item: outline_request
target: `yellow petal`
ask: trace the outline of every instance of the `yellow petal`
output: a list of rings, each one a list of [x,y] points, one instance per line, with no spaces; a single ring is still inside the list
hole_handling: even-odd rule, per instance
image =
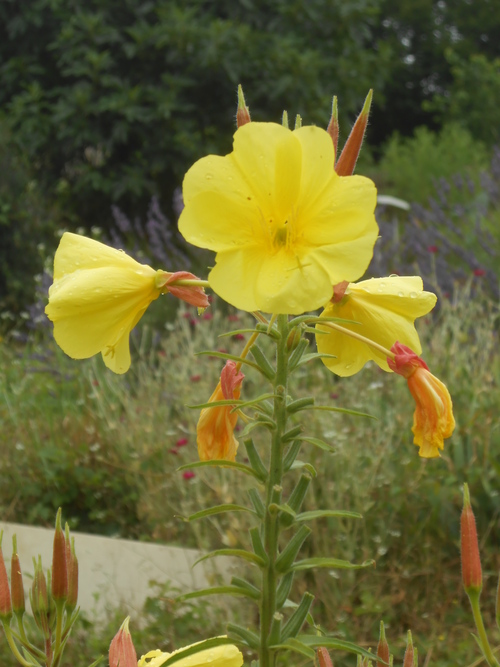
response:
[[[355,284],[350,284],[343,299],[337,304],[328,304],[321,317],[336,317],[354,321],[360,324],[338,323],[344,327],[360,334],[390,350],[396,340],[411,348],[417,353],[421,352],[420,340],[414,326],[414,320],[430,312],[436,303],[436,295],[423,291],[422,278],[393,276],[388,278],[372,279]],[[319,325],[318,328],[329,333],[316,335],[318,352],[337,355],[337,359],[324,359],[325,365],[333,372],[341,376],[349,376],[355,374],[370,360],[375,361],[383,370],[390,371],[386,358],[382,353],[365,344],[342,333]]]
[[[243,656],[237,647],[233,645],[225,645],[202,651],[177,661],[175,665],[179,667],[240,667],[243,663]],[[189,646],[172,653],[163,653],[158,650],[149,652],[140,659],[138,663],[138,667],[161,667],[167,659],[186,648],[191,648]]]

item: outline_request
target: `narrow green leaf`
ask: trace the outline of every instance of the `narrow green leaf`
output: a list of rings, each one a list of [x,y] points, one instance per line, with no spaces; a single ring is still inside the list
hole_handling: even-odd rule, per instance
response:
[[[272,650],[290,650],[297,653],[301,654],[308,658],[309,660],[314,661],[315,657],[315,651],[296,639],[291,638],[286,641],[280,644],[271,646]]]
[[[262,426],[266,428],[271,431],[274,431],[276,428],[276,423],[271,420],[262,418],[258,418],[247,424],[241,434],[241,437],[246,437],[255,427]]]
[[[227,625],[228,632],[234,637],[234,635],[244,642],[246,645],[255,650],[259,649],[260,640],[257,634],[237,624],[229,623]]]
[[[265,514],[265,507],[259,492],[256,488],[251,488],[248,493],[256,514],[261,520]]]
[[[247,589],[236,585],[226,585],[222,586],[219,586],[202,589],[179,595],[173,601],[180,602],[201,597],[207,597],[213,595],[228,595],[246,597],[253,599],[253,597]]]
[[[276,595],[276,601],[277,609],[281,609],[285,605],[292,586],[294,576],[295,572],[291,571],[283,576],[277,588]]]
[[[323,557],[316,557],[305,559],[293,563],[290,568],[297,571],[319,568],[346,569],[360,569],[370,567],[375,565],[375,561],[371,559],[363,562],[362,564],[354,564],[348,561],[333,558]]]
[[[319,353],[309,353],[311,354],[304,355],[298,363],[297,366],[301,366],[311,361],[316,359],[329,358],[337,358],[337,356],[335,355],[324,353],[323,354]]]
[[[366,657],[370,660],[374,659],[374,654],[351,642],[332,637],[315,635],[298,635],[297,640],[305,645],[314,649],[316,648],[323,647],[345,651]]]
[[[357,416],[366,417],[371,419],[378,420],[378,418],[372,415],[358,411],[345,408],[341,408],[339,407],[315,405],[309,409],[336,412]]]
[[[302,433],[303,429],[302,425],[299,424],[285,432],[282,437],[282,442],[285,443],[291,441],[295,439]]]
[[[286,640],[289,638],[296,637],[305,621],[314,598],[312,594],[306,592],[301,601],[283,628],[282,633],[282,640]]]
[[[260,481],[260,477],[256,473],[251,467],[234,461],[220,460],[211,460],[207,461],[198,461],[180,466],[177,470],[177,472],[194,468],[211,467],[221,467],[234,469],[252,476]]]
[[[260,528],[257,526],[253,526],[249,531],[252,543],[252,547],[257,557],[259,557],[265,565],[268,561],[268,555],[265,549],[260,532]]]
[[[218,407],[222,407],[235,406],[237,409],[244,401],[237,399],[223,399],[218,401],[212,401],[200,404],[190,405],[185,406],[191,409],[210,409]]]
[[[293,352],[289,359],[289,367],[290,373],[296,368],[300,361],[305,351],[309,345],[309,342],[307,338],[302,338]]]
[[[261,591],[256,587],[245,579],[235,576],[231,577],[231,585],[242,589],[248,591],[248,596],[255,600],[259,600],[261,596]]]
[[[317,477],[317,472],[313,465],[307,462],[299,461],[301,460],[296,459],[292,465],[290,469],[292,470],[299,469],[306,469],[312,476],[313,477]]]
[[[322,450],[330,453],[334,453],[336,451],[335,448],[322,440],[318,438],[312,437],[304,436],[299,438],[300,440],[306,442],[315,446]]]
[[[290,402],[287,406],[287,412],[292,413],[302,410],[306,409],[314,405],[314,397],[304,397]]]
[[[242,328],[244,329],[239,329],[227,332],[222,333],[218,335],[219,338],[230,337],[231,337],[238,334],[251,333],[257,333],[261,334],[266,332],[260,330],[248,328]]]
[[[273,504],[273,509],[283,512],[291,516],[295,519],[296,515],[296,513],[286,504]],[[271,505],[270,508],[271,510]]]
[[[272,393],[265,393],[256,398],[249,401],[241,401],[238,405],[238,407],[243,408],[261,403],[269,399],[277,397],[276,396],[276,395]]]
[[[226,556],[240,558],[258,566],[263,568],[264,564],[264,560],[255,554],[255,553],[247,551],[243,549],[238,549],[226,548],[213,551],[198,558],[192,566],[196,565],[201,562],[215,557]]]
[[[289,471],[300,451],[301,447],[301,440],[296,438],[289,447],[285,455],[283,462],[283,467],[285,472]]]
[[[290,570],[296,570],[294,562],[304,542],[312,531],[309,527],[302,525],[291,539],[277,558],[275,564],[276,569],[278,572],[285,573]]]
[[[356,512],[347,511],[339,510],[317,510],[315,511],[310,511],[301,513],[296,515],[295,519],[297,522],[313,520],[318,518],[329,517],[336,517],[353,518],[362,519],[363,517],[362,515]]]
[[[223,359],[227,360],[231,360],[247,365],[259,371],[260,371],[259,366],[255,363],[246,358],[239,357],[239,356],[221,352],[207,350],[195,353],[195,356],[209,356]]]
[[[263,375],[269,380],[273,381],[275,376],[276,371],[275,370],[265,355],[262,349],[256,344],[251,347],[250,351]]]
[[[235,641],[225,636],[221,636],[202,641],[172,654],[166,661],[162,663],[162,667],[166,667],[182,659],[208,649],[223,645],[234,644]]]
[[[259,453],[253,442],[252,438],[248,438],[244,440],[244,444],[251,467],[258,479],[262,481],[266,480],[268,475],[268,471],[263,463]]]
[[[256,514],[253,510],[247,507],[234,504],[222,504],[224,505],[215,506],[202,510],[193,514],[188,517],[189,522],[202,518],[209,516],[231,511],[238,512],[242,511],[251,513]]]

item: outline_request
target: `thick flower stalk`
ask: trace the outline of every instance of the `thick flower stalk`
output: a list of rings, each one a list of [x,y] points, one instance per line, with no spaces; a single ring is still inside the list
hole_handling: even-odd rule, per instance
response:
[[[321,333],[316,334],[317,352],[336,356],[322,359],[329,370],[340,376],[350,376],[360,371],[365,364],[371,360],[384,370],[390,372],[387,356],[382,350],[366,343],[359,339],[345,335],[345,329],[359,334],[388,349],[397,339],[420,355],[422,350],[418,334],[414,325],[415,319],[429,313],[435,305],[437,299],[434,294],[423,290],[423,282],[419,276],[406,277],[392,276],[387,278],[374,278],[357,283],[349,283],[345,281],[335,286],[333,297],[321,315],[322,318],[337,318],[354,321],[342,323],[342,331],[318,323],[317,328]]]
[[[197,427],[197,443],[200,460],[225,460],[234,461],[239,444],[234,435],[234,430],[238,417],[237,413],[232,411],[234,406],[230,405],[203,408],[201,412]],[[244,376],[238,369],[235,361],[228,361],[221,372],[221,378],[209,400],[209,403],[226,400],[239,399],[241,387]]]
[[[49,302],[45,311],[50,320],[54,323],[54,338],[65,353],[76,359],[89,358],[101,352],[105,364],[114,372],[121,374],[127,371],[131,364],[129,341],[129,334],[139,321],[149,305],[162,294],[170,291],[176,296],[196,306],[207,307],[208,301],[201,285],[197,286],[195,276],[187,272],[171,273],[160,270],[156,271],[150,267],[139,263],[124,253],[91,239],[71,233],[65,233],[61,239],[54,261],[54,282],[49,291]],[[185,285],[191,282],[195,285]]]
[[[388,357],[387,361],[390,369],[404,377],[407,381],[409,389],[416,403],[413,426],[414,442],[419,448],[419,456],[426,458],[433,458],[440,455],[439,451],[444,449],[444,440],[452,435],[455,425],[451,398],[447,388],[440,380],[430,373],[428,366],[415,352],[397,341],[391,348],[394,358]]]
[[[201,159],[186,174],[183,186],[185,207],[179,221],[179,230],[191,244],[216,251],[216,264],[209,275],[209,282],[214,291],[235,307],[248,311],[259,310],[275,314],[299,314],[319,308],[331,298],[333,285],[344,280],[353,281],[361,277],[370,262],[378,230],[374,215],[376,192],[374,184],[362,176],[339,177],[334,170],[334,146],[328,132],[309,125],[292,131],[278,124],[248,122],[235,132],[233,153],[224,157],[211,155]]]

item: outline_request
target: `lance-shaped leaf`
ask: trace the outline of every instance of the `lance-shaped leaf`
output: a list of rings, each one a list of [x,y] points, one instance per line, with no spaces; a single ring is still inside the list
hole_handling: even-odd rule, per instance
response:
[[[302,461],[297,459],[298,460],[295,460],[291,467],[291,470],[300,469],[305,469],[309,472],[312,477],[317,477],[317,472],[313,465],[307,462]]]
[[[322,450],[333,454],[337,450],[333,446],[318,438],[304,436],[299,438],[301,441],[306,442],[315,446]]]
[[[289,447],[284,457],[283,462],[283,468],[285,472],[288,472],[296,459],[300,451],[301,447],[301,439],[295,439]]]
[[[222,505],[214,506],[200,511],[193,514],[188,517],[189,522],[197,520],[205,517],[223,513],[228,512],[249,512],[253,514],[257,514],[253,510],[247,507],[234,504],[224,504]]]
[[[261,559],[264,564],[267,564],[268,560],[268,556],[263,543],[259,527],[255,526],[250,529],[249,532],[251,539],[254,552]]]
[[[282,436],[282,442],[285,443],[292,441],[295,439],[302,433],[303,429],[302,425],[298,425],[294,427],[285,432]]]
[[[356,654],[371,660],[375,658],[374,654],[351,642],[338,639],[333,637],[313,635],[297,635],[299,636],[295,639],[303,644],[314,649],[321,647],[340,650]]]
[[[285,642],[269,647],[275,650],[289,650],[302,655],[309,659],[307,660],[313,661],[315,656],[314,650],[298,640],[293,638],[290,638]]]
[[[281,628],[283,619],[283,615],[279,612],[275,612],[272,619],[271,626],[268,637],[268,644],[278,644],[281,640]]]
[[[279,610],[285,603],[290,593],[295,572],[291,571],[285,574],[282,578],[277,588],[276,595],[276,605]]]
[[[291,565],[293,565],[296,557],[302,546],[302,545],[312,531],[308,526],[301,526],[297,532],[286,546],[278,557],[275,564],[276,570],[279,572],[285,573],[291,569],[297,569]]]
[[[251,348],[250,351],[263,375],[269,380],[272,381],[274,380],[276,371],[275,370],[267,358],[262,350],[258,345],[254,344]]]
[[[219,586],[211,587],[189,592],[189,593],[182,594],[174,598],[174,602],[182,602],[188,600],[215,595],[227,595],[245,597],[252,599],[259,599],[254,597],[246,587],[244,587],[233,585],[225,585]]]
[[[306,397],[297,399],[287,404],[287,412],[292,413],[311,407],[314,403],[315,398],[311,397]]]
[[[232,638],[236,638],[254,650],[258,650],[260,643],[260,639],[257,634],[249,630],[238,624],[228,623],[227,625],[227,629],[230,634]]]
[[[251,467],[254,472],[256,477],[262,481],[267,480],[268,472],[260,456],[260,455],[251,438],[249,438],[244,440],[244,444]]]
[[[248,493],[256,514],[261,520],[265,514],[265,507],[259,492],[256,488],[253,488],[248,491]]]
[[[225,548],[223,549],[215,550],[202,556],[195,561],[193,565],[194,566],[206,560],[217,557],[224,556],[239,558],[256,565],[261,568],[264,567],[265,563],[262,558],[261,558],[254,553],[241,549]]]
[[[246,580],[240,577],[234,576],[231,579],[231,585],[238,587],[247,591],[248,592],[248,596],[256,600],[260,599],[261,595],[261,591],[255,586]]]
[[[289,359],[288,367],[290,372],[291,372],[296,368],[300,361],[305,351],[309,345],[309,340],[306,338],[302,338],[293,352]]]
[[[358,411],[345,408],[335,407],[331,406],[315,405],[309,409],[336,412],[357,416],[366,417],[372,419],[377,420],[377,417],[369,414]]]
[[[203,351],[195,353],[195,356],[209,356],[222,359],[228,360],[232,360],[239,363],[247,365],[251,367],[260,372],[260,369],[258,365],[250,360],[249,359],[226,353],[215,351],[205,350],[207,351]]]
[[[303,597],[300,603],[283,628],[281,636],[283,641],[292,637],[296,637],[305,621],[314,598],[314,596],[306,592]]]
[[[236,462],[224,460],[210,460],[206,461],[199,461],[183,465],[177,468],[177,472],[194,468],[211,467],[224,467],[234,469],[254,477],[261,481],[260,477],[255,472],[252,467]]]
[[[348,569],[360,569],[370,567],[375,565],[375,561],[372,559],[365,561],[360,564],[351,563],[351,562],[339,559],[324,557],[315,557],[313,558],[304,559],[293,563],[292,568],[295,571],[305,570],[317,568]]]
[[[301,513],[296,515],[295,520],[299,522],[314,520],[319,518],[328,517],[354,518],[358,519],[362,519],[364,517],[362,515],[356,512],[341,510],[315,510]]]

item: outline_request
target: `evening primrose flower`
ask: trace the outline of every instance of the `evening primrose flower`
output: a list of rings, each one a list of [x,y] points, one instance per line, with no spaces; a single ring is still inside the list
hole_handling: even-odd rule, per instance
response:
[[[234,430],[238,417],[237,412],[232,412],[233,406],[225,405],[202,409],[197,427],[197,443],[200,460],[225,460],[234,461],[239,444],[234,435]],[[234,399],[239,399],[240,393],[240,387],[244,377],[243,373],[239,372],[234,361],[228,361],[221,373],[221,378],[209,400],[211,402]]]
[[[44,312],[54,324],[54,338],[66,354],[76,359],[90,358],[101,351],[106,366],[116,373],[125,373],[130,366],[129,335],[152,301],[158,298],[161,293],[171,292],[178,297],[200,307],[208,307],[208,300],[201,287],[171,285],[173,281],[196,279],[188,272],[171,273],[160,270],[156,271],[150,267],[137,262],[122,251],[111,248],[97,241],[71,233],[66,233],[62,236],[54,261],[54,282],[49,291],[49,302]]]
[[[440,380],[430,373],[428,366],[414,351],[397,341],[391,349],[395,359],[387,358],[390,369],[406,378],[409,389],[416,403],[413,426],[414,442],[419,448],[419,456],[426,458],[432,458],[440,456],[439,450],[443,450],[444,440],[452,435],[455,425],[451,398],[447,388]]]
[[[437,299],[434,294],[423,290],[423,282],[419,276],[407,277],[392,276],[387,278],[365,280],[354,284],[346,281],[335,286],[333,298],[320,316],[324,318],[339,318],[352,321],[357,323],[338,322],[342,327],[371,340],[383,347],[390,348],[395,340],[399,340],[418,353],[422,351],[419,337],[414,326],[415,319],[429,313],[435,305]],[[385,352],[337,330],[318,324],[317,329],[322,332],[316,335],[318,353],[336,355],[336,358],[324,358],[323,363],[334,373],[340,376],[350,376],[358,372],[368,361],[373,360],[385,371],[390,371]]]
[[[378,230],[375,219],[376,189],[370,180],[360,176],[339,177],[334,170],[334,149],[331,137],[321,128],[306,126],[292,131],[278,124],[250,122],[238,128],[234,136],[233,152],[225,157],[210,155],[196,162],[187,173],[183,183],[184,208],[179,221],[180,232],[191,244],[216,251],[215,266],[207,278],[213,290],[231,304],[242,310],[297,314],[316,309],[329,300],[333,285],[343,280],[353,281],[361,277],[370,262]]]
[[[198,652],[185,658],[180,659],[174,663],[177,667],[240,667],[243,663],[243,655],[235,645],[227,644]],[[153,650],[142,656],[136,667],[160,667],[171,657],[180,651],[190,647],[188,646],[171,653],[163,652],[159,650]]]

